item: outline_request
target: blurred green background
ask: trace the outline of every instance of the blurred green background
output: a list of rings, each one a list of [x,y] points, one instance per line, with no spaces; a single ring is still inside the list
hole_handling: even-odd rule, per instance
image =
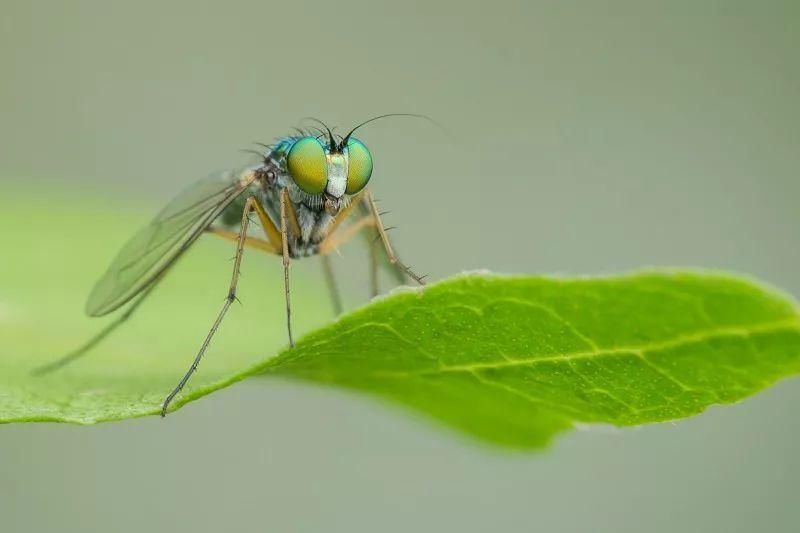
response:
[[[750,273],[800,295],[800,248],[796,234],[800,218],[800,8],[796,2],[685,1],[659,2],[394,2],[141,1],[137,2],[1,0],[0,15],[0,187],[68,199],[77,191],[149,213],[192,180],[247,160],[237,149],[287,133],[303,116],[314,115],[346,128],[372,115],[390,112],[427,113],[446,126],[449,136],[422,122],[400,119],[375,123],[361,134],[377,161],[372,186],[390,215],[399,249],[411,264],[437,278],[470,268],[506,272],[606,273],[659,264],[716,267]],[[621,431],[592,428],[563,436],[544,454],[508,455],[479,447],[363,397],[296,384],[250,381],[195,402],[165,421],[151,418],[87,428],[48,424],[0,426],[0,530],[12,532],[161,531],[590,531],[796,531],[800,525],[800,459],[797,454],[800,381],[789,380],[737,406],[714,408],[690,421]],[[362,256],[350,248],[337,263],[354,305],[366,294]],[[315,283],[316,266],[297,265],[296,284]],[[210,280],[199,289],[218,301],[227,280]],[[1,249],[0,261],[26,251]],[[121,243],[106,243],[109,257]],[[186,339],[188,355],[198,339]]]

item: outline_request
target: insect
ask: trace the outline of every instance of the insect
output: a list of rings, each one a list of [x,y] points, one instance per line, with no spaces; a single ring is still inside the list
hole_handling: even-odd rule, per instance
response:
[[[211,234],[236,243],[231,277],[225,301],[188,370],[162,403],[161,416],[165,416],[171,403],[194,373],[230,307],[237,298],[237,287],[244,250],[250,248],[283,257],[286,324],[289,345],[294,348],[290,290],[290,264],[293,259],[321,255],[326,277],[337,312],[341,306],[328,255],[356,235],[371,229],[375,234],[371,241],[381,241],[385,262],[400,283],[409,278],[423,286],[425,280],[399,260],[392,246],[374,198],[367,186],[373,172],[373,158],[367,146],[352,135],[359,128],[373,121],[390,116],[424,116],[405,114],[393,114],[374,117],[356,126],[345,137],[334,135],[328,126],[317,120],[323,128],[316,131],[301,130],[270,145],[264,145],[260,163],[211,176],[194,184],[171,201],[153,220],[126,243],[91,292],[86,305],[87,314],[94,317],[104,316],[127,305],[127,309],[113,322],[76,351],[34,372],[42,374],[57,369],[82,356],[128,319],[186,251],[204,234]],[[370,246],[372,289],[377,294],[378,257],[374,246]],[[257,237],[247,235],[252,213],[256,215],[264,234]]]

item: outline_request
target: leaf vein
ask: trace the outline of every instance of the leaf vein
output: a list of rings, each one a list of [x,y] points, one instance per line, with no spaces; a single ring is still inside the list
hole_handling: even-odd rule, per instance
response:
[[[598,350],[600,349],[596,342],[580,331],[575,325],[560,314],[551,307],[545,304],[531,302],[519,299],[507,297],[496,301],[507,302],[519,305],[542,310],[563,324],[578,338],[594,350]]]
[[[562,362],[600,357],[622,357],[627,356],[642,357],[648,353],[687,346],[727,337],[737,337],[748,338],[753,335],[793,331],[800,333],[800,321],[796,316],[791,318],[757,324],[747,329],[740,327],[727,327],[711,329],[693,334],[680,336],[668,340],[641,345],[584,351],[552,354],[520,359],[451,365],[443,365],[436,369],[425,369],[413,374],[431,374],[453,372],[467,372],[484,369],[500,369],[508,367],[527,366],[533,366],[544,363]],[[393,372],[388,374],[396,374],[398,378],[409,373],[397,373]]]

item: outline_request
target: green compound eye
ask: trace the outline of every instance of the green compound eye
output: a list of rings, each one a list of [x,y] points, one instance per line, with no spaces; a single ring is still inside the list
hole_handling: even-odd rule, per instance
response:
[[[309,194],[321,194],[325,189],[328,181],[327,170],[327,160],[325,150],[320,142],[314,137],[303,137],[294,143],[287,156],[287,169],[294,182],[304,191]]]
[[[346,193],[350,195],[357,193],[363,189],[369,181],[373,170],[373,163],[371,154],[364,144],[356,139],[352,138],[348,140],[347,148],[349,159],[348,171],[346,187]]]

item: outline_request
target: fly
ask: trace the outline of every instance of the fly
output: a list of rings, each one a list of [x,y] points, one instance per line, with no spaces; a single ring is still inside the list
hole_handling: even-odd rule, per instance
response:
[[[364,143],[351,135],[363,125],[387,116],[420,116],[404,114],[391,114],[375,117],[359,124],[343,137],[334,135],[326,124],[318,121],[324,129],[317,132],[298,130],[296,134],[281,138],[273,145],[262,145],[266,150],[257,154],[263,159],[259,164],[217,174],[195,183],[172,200],[153,220],[126,243],[91,292],[86,305],[87,315],[94,317],[104,316],[127,305],[127,309],[113,322],[77,350],[35,371],[40,374],[55,370],[84,355],[129,318],[187,250],[204,234],[211,234],[236,243],[233,267],[226,299],[188,370],[162,403],[161,416],[165,416],[172,401],[179,394],[196,370],[212,339],[237,295],[237,287],[244,249],[250,248],[281,257],[283,262],[286,324],[289,346],[294,347],[290,290],[290,264],[293,259],[320,255],[336,312],[342,309],[328,255],[359,233],[372,229],[381,242],[385,257],[400,283],[409,278],[424,286],[424,279],[399,260],[392,246],[374,198],[367,186],[373,171],[372,155]],[[377,294],[377,254],[370,246],[372,293]],[[247,236],[252,213],[258,217],[264,235]],[[342,227],[345,221],[352,218],[352,222]]]

